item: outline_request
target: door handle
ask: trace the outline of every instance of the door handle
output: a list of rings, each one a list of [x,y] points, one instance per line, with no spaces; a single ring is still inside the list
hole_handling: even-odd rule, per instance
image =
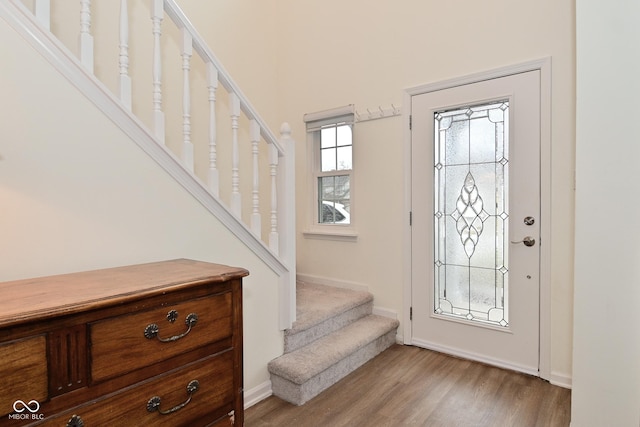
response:
[[[526,246],[529,247],[534,246],[536,241],[535,240],[535,239],[530,236],[526,236],[520,241],[511,241],[511,243],[515,244],[522,243]]]

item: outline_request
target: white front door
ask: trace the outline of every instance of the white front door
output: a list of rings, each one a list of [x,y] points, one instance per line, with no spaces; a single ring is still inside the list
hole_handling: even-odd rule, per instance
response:
[[[537,375],[539,370],[540,276],[540,71],[536,70],[411,96],[412,218],[411,238],[412,252],[411,304],[412,310],[411,344],[417,345]]]

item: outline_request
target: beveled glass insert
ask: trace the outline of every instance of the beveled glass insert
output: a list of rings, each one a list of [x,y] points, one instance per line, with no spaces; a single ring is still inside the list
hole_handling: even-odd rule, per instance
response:
[[[508,236],[509,106],[508,100],[434,113],[434,233],[435,237],[434,264],[434,313],[459,319],[504,327],[508,326]]]

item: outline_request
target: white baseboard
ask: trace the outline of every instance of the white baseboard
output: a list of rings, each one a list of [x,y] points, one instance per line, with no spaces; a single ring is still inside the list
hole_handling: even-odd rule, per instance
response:
[[[381,307],[378,307],[374,306],[373,309],[373,314],[384,317],[390,318],[396,320],[398,319],[398,314],[396,311],[389,309]]]
[[[252,406],[269,397],[273,394],[272,389],[272,385],[270,380],[269,380],[249,390],[244,390],[244,410]]]
[[[313,275],[301,273],[297,273],[297,280],[301,282],[331,286],[359,291],[367,291],[369,290],[367,286],[363,284],[355,282],[329,278],[327,277]]]
[[[572,389],[572,378],[569,374],[555,372],[551,372],[550,376],[547,380],[553,385],[569,389]]]
[[[529,367],[517,365],[503,360],[486,357],[486,356],[440,345],[424,341],[413,339],[411,344],[428,349],[462,358],[479,362],[494,366],[527,374],[535,376],[539,376],[538,370]]]

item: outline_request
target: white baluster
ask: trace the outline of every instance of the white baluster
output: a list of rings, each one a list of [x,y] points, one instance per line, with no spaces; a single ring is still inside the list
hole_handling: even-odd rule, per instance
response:
[[[94,62],[93,55],[93,38],[90,33],[91,23],[91,19],[90,0],[81,0],[80,19],[79,51],[80,61],[89,71],[93,73]]]
[[[219,196],[219,172],[217,168],[217,149],[216,145],[217,141],[216,114],[216,92],[218,85],[218,72],[212,63],[207,63],[207,77],[208,81],[210,113],[209,122],[209,169],[208,178],[209,188],[213,194],[217,197]]]
[[[182,41],[183,75],[183,148],[182,153],[184,166],[193,173],[194,169],[194,147],[191,141],[191,131],[190,112],[191,108],[190,89],[190,62],[193,50],[192,41],[192,36],[184,27],[182,30]]]
[[[256,120],[250,120],[250,137],[252,145],[253,165],[253,177],[252,202],[251,229],[256,236],[261,237],[261,217],[259,209],[259,153],[260,131],[260,126]]]
[[[154,134],[161,144],[165,144],[165,135],[164,114],[162,111],[161,64],[160,37],[161,39],[161,25],[164,15],[163,0],[152,0],[151,10],[152,28],[154,39],[153,64],[153,122]]]
[[[269,247],[275,254],[279,254],[278,214],[277,173],[279,158],[278,148],[273,144],[269,144],[269,156],[271,185],[271,205],[270,224]]]
[[[37,20],[48,30],[50,30],[50,0],[35,0],[34,9],[34,13]]]
[[[120,18],[119,41],[119,79],[120,99],[127,109],[131,111],[132,107],[131,92],[131,79],[128,74],[129,62],[128,50],[129,32],[128,7],[127,0],[121,0],[120,7]]]
[[[238,122],[240,114],[240,102],[238,96],[234,93],[230,93],[230,110],[232,129],[232,182],[231,205],[231,211],[239,217],[241,217],[242,208],[241,205],[241,194],[239,190],[239,153],[238,130]]]

